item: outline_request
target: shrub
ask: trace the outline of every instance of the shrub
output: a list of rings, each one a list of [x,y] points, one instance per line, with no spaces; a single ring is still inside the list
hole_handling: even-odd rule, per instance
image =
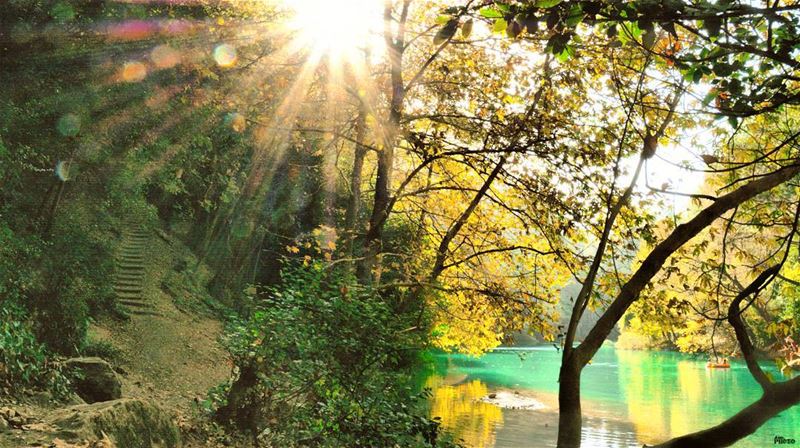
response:
[[[65,397],[69,392],[69,384],[57,363],[53,363],[48,353],[43,345],[38,343],[30,326],[25,323],[23,311],[19,308],[6,303],[0,307],[0,384],[18,390],[26,387],[50,390],[57,397]]]
[[[409,331],[416,316],[399,316],[374,292],[359,286],[345,273],[330,271],[324,264],[312,262],[305,266],[287,263],[280,286],[261,289],[251,288],[247,292],[253,305],[250,315],[232,325],[226,343],[239,371],[217,413],[221,418],[255,434],[268,446],[384,446],[429,447],[443,445],[438,435],[438,423],[425,418],[418,401],[425,397],[412,393],[408,361],[422,343],[419,332]]]

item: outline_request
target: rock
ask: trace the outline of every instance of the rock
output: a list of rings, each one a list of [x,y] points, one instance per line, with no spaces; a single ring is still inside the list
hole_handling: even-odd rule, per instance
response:
[[[499,407],[507,409],[528,410],[537,410],[544,409],[545,405],[539,401],[531,397],[526,397],[518,393],[514,393],[503,391],[499,391],[499,392],[491,394],[480,399],[480,401],[498,406]]]
[[[8,422],[11,426],[19,428],[26,424],[26,419],[20,416],[16,416],[8,420]]]
[[[83,357],[70,359],[65,362],[66,367],[69,372],[73,374],[73,382],[77,394],[88,403],[92,403],[113,400],[121,398],[122,394],[121,392],[122,386],[119,379],[108,362],[98,357]]]
[[[59,429],[58,436],[68,441],[79,440],[90,440],[106,437],[116,446],[122,448],[175,448],[181,446],[179,430],[174,420],[174,416],[152,402],[134,399],[121,399],[110,401],[69,407],[55,411],[49,418],[49,423]]]
[[[12,408],[6,407],[2,407],[4,408],[0,408],[0,417],[4,417],[7,420],[15,417],[19,415],[20,415],[17,411]]]

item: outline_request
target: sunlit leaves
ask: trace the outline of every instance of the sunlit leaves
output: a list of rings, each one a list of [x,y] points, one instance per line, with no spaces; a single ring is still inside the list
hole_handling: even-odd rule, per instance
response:
[[[646,0],[624,3],[606,3],[591,1],[572,1],[542,0],[523,3],[497,0],[479,10],[479,16],[492,21],[496,32],[505,32],[510,38],[518,38],[522,29],[531,34],[541,32],[531,19],[535,17],[546,25],[547,32],[540,36],[548,40],[548,50],[563,62],[578,55],[579,43],[572,41],[582,34],[579,27],[598,27],[608,35],[610,45],[638,45],[658,56],[666,66],[679,68],[689,82],[698,83],[705,79],[725,91],[724,82],[737,79],[744,88],[737,92],[729,91],[733,101],[723,105],[705,103],[717,108],[721,115],[739,117],[748,116],[773,109],[788,102],[797,101],[800,94],[796,85],[789,85],[781,82],[793,78],[797,65],[791,56],[800,46],[800,23],[793,12],[782,10],[777,4],[760,9],[752,4],[735,2],[692,4],[678,2],[654,4]],[[659,47],[660,33],[668,36],[673,45]],[[566,43],[563,36],[571,36]]]

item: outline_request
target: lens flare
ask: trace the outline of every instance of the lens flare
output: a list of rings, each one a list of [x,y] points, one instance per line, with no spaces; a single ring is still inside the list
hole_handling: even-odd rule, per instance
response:
[[[106,28],[106,34],[109,40],[118,41],[128,41],[141,40],[154,36],[158,31],[158,25],[154,22],[142,20],[130,20],[125,22],[109,24]]]
[[[247,123],[246,122],[246,118],[241,114],[237,112],[233,112],[226,115],[225,120],[225,124],[231,127],[232,130],[238,133],[241,133],[245,131]]]
[[[60,180],[65,182],[70,180],[70,162],[64,161],[59,161],[56,165],[55,170],[55,174]]]
[[[66,137],[72,137],[76,136],[79,132],[81,127],[81,121],[80,117],[76,114],[72,113],[67,113],[60,118],[55,126],[60,134]]]
[[[157,68],[166,69],[171,68],[180,63],[181,57],[179,52],[167,45],[159,45],[152,50],[150,54],[150,58]]]
[[[236,48],[231,45],[227,44],[219,44],[213,51],[213,57],[215,61],[220,67],[227,68],[231,67],[235,65],[238,59]]]
[[[136,61],[131,61],[124,64],[121,73],[121,77],[123,81],[132,83],[133,82],[139,82],[145,79],[147,75],[147,67],[143,63]]]

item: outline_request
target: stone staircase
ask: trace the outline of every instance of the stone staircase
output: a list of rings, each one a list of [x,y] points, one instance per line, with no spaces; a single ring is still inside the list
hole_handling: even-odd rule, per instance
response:
[[[117,298],[117,302],[126,313],[136,315],[160,315],[146,299],[143,294],[146,260],[145,254],[151,233],[142,226],[136,225],[130,227],[124,234],[124,238],[122,248],[116,259],[113,287]]]

